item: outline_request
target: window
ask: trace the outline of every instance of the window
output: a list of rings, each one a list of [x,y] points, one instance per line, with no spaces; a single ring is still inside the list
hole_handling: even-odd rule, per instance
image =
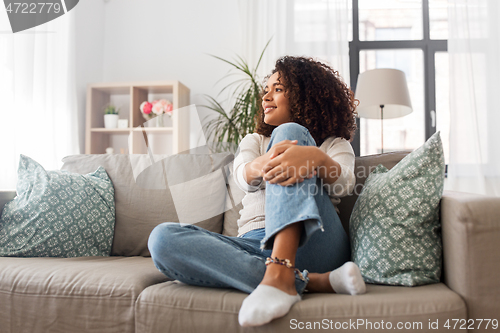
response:
[[[352,0],[352,39],[349,44],[350,50],[350,83],[355,91],[358,74],[367,70],[379,68],[395,68],[405,72],[412,102],[413,112],[405,117],[384,120],[384,152],[398,150],[412,150],[420,146],[437,130],[441,131],[446,156],[448,156],[448,134],[449,121],[447,55],[447,38],[448,34],[447,15],[448,0],[385,0],[381,1],[365,0]],[[359,130],[353,142],[353,147],[357,156],[381,153],[381,128],[379,119],[358,119]]]

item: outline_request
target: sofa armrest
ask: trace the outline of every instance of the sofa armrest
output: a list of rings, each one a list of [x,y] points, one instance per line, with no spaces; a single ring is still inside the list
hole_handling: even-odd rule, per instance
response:
[[[13,199],[16,195],[16,191],[14,190],[0,190],[0,216],[5,204]]]
[[[500,320],[500,277],[500,198],[458,192],[444,191],[441,203],[441,215],[443,247],[444,281],[447,286],[458,294],[465,300],[469,319],[495,319]]]

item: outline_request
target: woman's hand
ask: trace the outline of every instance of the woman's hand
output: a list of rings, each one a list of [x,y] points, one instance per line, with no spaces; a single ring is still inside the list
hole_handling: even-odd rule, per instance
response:
[[[257,172],[262,178],[264,174],[262,172],[263,167],[271,160],[273,156],[277,156],[280,152],[284,151],[290,147],[296,145],[297,140],[283,140],[273,145],[265,154],[258,157],[253,161],[251,163],[251,168]]]
[[[245,166],[244,175],[246,182],[251,185],[255,185],[261,182],[265,173],[262,170],[265,165],[272,159],[272,156],[276,156],[292,146],[294,146],[297,144],[297,140],[284,140],[275,144],[270,148],[268,152],[256,158]]]
[[[263,175],[263,179],[273,184],[278,184],[284,186],[292,185],[296,183],[301,182],[306,178],[310,178],[317,174],[316,168],[319,166],[319,161],[318,148],[311,146],[297,146],[294,139],[295,143],[290,143],[276,144],[268,151],[269,155],[269,161],[263,165],[262,169]]]

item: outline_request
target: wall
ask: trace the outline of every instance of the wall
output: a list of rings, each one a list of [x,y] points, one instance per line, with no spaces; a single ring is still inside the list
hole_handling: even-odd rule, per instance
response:
[[[202,95],[207,94],[215,97],[224,85],[215,83],[226,74],[231,67],[207,54],[213,54],[226,59],[233,59],[241,51],[237,0],[215,0],[211,1],[195,0],[184,1],[160,0],[111,0],[107,2],[100,0],[86,0],[79,3],[77,7],[79,20],[77,33],[78,59],[78,88],[80,115],[85,112],[81,102],[85,97],[84,87],[87,83],[104,81],[178,80],[191,89],[191,104],[196,104],[202,118],[214,114],[199,106],[208,102]],[[191,148],[204,144],[199,118],[197,114],[191,114]],[[81,117],[80,131],[84,131],[85,125],[84,118]]]
[[[101,0],[88,0],[84,1],[79,1],[78,5],[74,8],[76,15],[76,72],[78,108],[79,133],[80,153],[84,153],[85,139],[86,88],[88,83],[99,82],[103,81],[104,40],[105,2]]]

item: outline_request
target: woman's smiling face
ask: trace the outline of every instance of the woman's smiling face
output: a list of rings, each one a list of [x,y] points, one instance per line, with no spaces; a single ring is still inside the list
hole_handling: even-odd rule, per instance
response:
[[[285,87],[278,81],[279,73],[275,72],[268,80],[265,90],[265,94],[263,97],[262,103],[264,111],[264,123],[274,126],[277,126],[290,121],[290,107],[288,97],[285,96]]]

